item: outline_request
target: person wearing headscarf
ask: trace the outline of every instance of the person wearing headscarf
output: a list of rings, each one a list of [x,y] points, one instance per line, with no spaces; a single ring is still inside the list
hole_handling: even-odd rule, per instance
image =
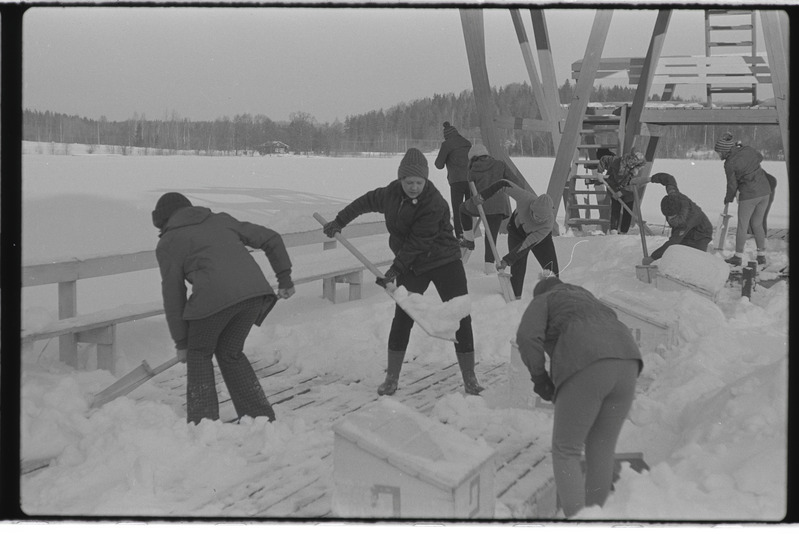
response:
[[[634,152],[623,156],[607,155],[601,157],[597,166],[597,173],[602,174],[607,174],[606,180],[611,190],[610,234],[626,234],[630,227],[632,218],[630,213],[633,209],[634,203],[634,195],[630,180],[635,177],[646,162],[643,154],[639,152]],[[628,207],[630,211],[622,209],[622,202]]]
[[[467,179],[474,184],[477,191],[482,191],[502,180],[507,180],[524,189],[525,184],[503,161],[493,158],[483,144],[477,143],[469,150],[469,166]],[[496,272],[495,264],[496,260],[489,244],[489,234],[496,245],[502,221],[511,216],[511,210],[505,193],[495,193],[483,198],[486,200],[482,204],[488,226],[484,241],[484,258],[486,275]],[[461,212],[465,215],[470,215],[465,212]]]
[[[468,294],[467,280],[458,242],[453,232],[448,204],[433,183],[428,180],[428,163],[423,153],[415,148],[410,148],[399,163],[397,179],[385,186],[367,192],[342,209],[323,229],[326,236],[333,237],[360,215],[375,212],[383,214],[389,235],[389,246],[395,256],[391,266],[382,278],[378,278],[377,283],[385,288],[390,284],[404,286],[408,292],[423,294],[432,282],[443,302]],[[414,320],[397,304],[388,339],[386,380],[378,387],[378,395],[392,395],[397,391],[399,379]],[[467,394],[478,395],[482,389],[474,372],[475,356],[471,316],[467,315],[460,322],[454,345],[465,388]]]
[[[742,266],[744,248],[750,229],[754,235],[757,251],[757,263],[763,266],[766,262],[766,242],[765,217],[770,205],[770,198],[773,199],[773,189],[767,174],[760,165],[763,155],[753,148],[736,142],[731,132],[725,132],[715,144],[714,149],[723,161],[727,184],[724,200],[725,205],[731,203],[737,198],[738,203],[735,254],[724,261],[734,266]],[[776,180],[773,183],[776,188]]]
[[[548,194],[538,195],[506,179],[501,179],[481,191],[463,204],[461,209],[468,214],[477,213],[477,205],[483,205],[501,190],[516,201],[516,206],[508,223],[508,252],[499,263],[501,270],[510,265],[512,287],[516,298],[521,299],[527,266],[528,251],[533,253],[543,270],[549,272],[555,276],[559,276],[558,260],[552,237],[552,232],[554,225],[554,203]]]
[[[663,254],[670,246],[678,244],[694,248],[706,252],[713,236],[713,230],[711,222],[701,208],[688,197],[679,191],[675,178],[671,175],[666,173],[657,173],[648,179],[648,182],[661,184],[666,188],[667,194],[661,201],[661,211],[666,218],[671,230],[671,235],[667,242],[643,259],[642,264],[647,265],[661,258]]]
[[[544,400],[554,402],[554,415],[551,446],[554,475],[558,499],[566,517],[570,518],[587,506],[603,506],[612,488],[616,444],[625,420],[633,403],[637,378],[643,367],[643,359],[628,327],[618,319],[615,312],[583,287],[562,282],[558,277],[546,277],[539,281],[533,291],[534,297],[522,316],[516,335],[516,340],[521,358],[530,373],[534,392]],[[585,470],[580,466],[583,451],[585,456]],[[545,365],[549,355],[549,372]]]
[[[473,222],[471,218],[462,217],[459,209],[462,202],[470,197],[471,193],[467,181],[468,153],[472,145],[468,140],[461,135],[457,129],[448,122],[443,122],[443,129],[444,140],[441,144],[439,151],[434,163],[436,168],[443,169],[446,165],[447,173],[447,178],[450,188],[450,196],[455,234],[462,247],[470,250],[474,250],[474,243]]]
[[[182,193],[170,192],[160,197],[152,213],[152,222],[160,232],[155,252],[162,280],[162,294],[167,324],[179,358],[187,367],[187,422],[198,424],[203,419],[218,420],[219,412],[213,361],[214,354],[238,417],[267,417],[271,421],[275,420],[275,414],[243,350],[244,343],[253,324],[260,326],[279,298],[290,298],[295,292],[291,276],[292,265],[281,235],[266,227],[238,220],[226,213],[215,213],[206,207],[194,206]],[[277,292],[270,286],[261,269],[246,247],[263,250],[278,280]],[[191,285],[191,294],[187,295],[186,281]]]

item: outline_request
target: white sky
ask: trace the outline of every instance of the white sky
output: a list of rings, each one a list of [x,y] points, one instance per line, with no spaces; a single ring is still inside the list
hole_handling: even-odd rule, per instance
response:
[[[243,8],[82,7],[64,8],[34,7],[23,18],[23,107],[112,120],[125,120],[137,113],[153,120],[177,113],[183,119],[208,120],[245,113],[266,115],[273,120],[287,120],[292,112],[307,112],[323,123],[425,97],[472,89],[460,17],[457,9],[405,8]],[[497,86],[529,80],[508,9],[485,9],[485,33],[490,84]],[[570,63],[583,58],[595,10],[546,10],[558,86],[570,75]],[[656,10],[616,10],[602,57],[645,55],[656,16]],[[671,20],[662,55],[704,55],[704,27],[702,10],[675,10]],[[530,42],[534,42],[529,11],[521,9]]]

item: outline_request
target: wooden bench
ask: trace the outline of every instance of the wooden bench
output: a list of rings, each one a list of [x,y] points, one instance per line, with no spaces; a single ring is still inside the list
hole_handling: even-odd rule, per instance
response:
[[[59,338],[59,359],[78,370],[78,343],[87,343],[97,345],[97,367],[114,372],[116,359],[116,325],[162,314],[164,314],[162,301],[127,304],[111,309],[83,314],[77,314],[77,280],[114,275],[158,268],[154,250],[118,255],[23,266],[22,287],[58,284],[58,320],[21,331],[21,345],[28,346],[36,341]],[[282,234],[286,248],[323,244],[322,253],[307,254],[298,261],[293,258],[293,281],[296,285],[322,280],[322,297],[336,304],[336,284],[349,284],[349,300],[360,299],[365,267],[345,249],[336,249],[337,241],[326,237],[320,230]],[[384,221],[349,225],[342,233],[350,239],[368,236],[375,236],[386,233]],[[365,253],[379,266],[389,265],[394,259],[388,248],[386,239],[380,239],[365,248]],[[269,279],[274,288],[278,286],[272,275]],[[314,261],[306,261],[313,256]]]

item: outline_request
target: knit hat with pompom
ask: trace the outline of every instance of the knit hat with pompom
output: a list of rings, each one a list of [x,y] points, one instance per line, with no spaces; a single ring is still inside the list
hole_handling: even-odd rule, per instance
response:
[[[671,195],[666,195],[661,201],[661,210],[663,215],[667,217],[677,215],[679,211],[679,202],[677,198]]]
[[[735,144],[732,133],[726,131],[719,139],[715,144],[714,150],[718,153],[723,155],[728,153]]]
[[[542,294],[547,292],[557,285],[564,283],[557,277],[553,275],[549,275],[542,278],[536,285],[533,291],[534,298]]]
[[[443,132],[445,139],[458,134],[458,130],[448,122],[444,122],[443,125]]]
[[[420,177],[428,179],[429,172],[427,160],[421,151],[416,148],[410,148],[403,157],[398,168],[398,178],[401,179],[411,176]]]

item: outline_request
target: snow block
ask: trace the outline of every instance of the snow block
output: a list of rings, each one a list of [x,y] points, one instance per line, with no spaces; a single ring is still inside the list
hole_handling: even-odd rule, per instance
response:
[[[646,300],[634,294],[623,291],[617,291],[600,297],[599,300],[614,310],[619,320],[628,326],[638,346],[642,353],[660,352],[678,343],[678,321],[672,306],[665,308],[658,308],[651,300]]]
[[[484,442],[475,440],[451,427],[429,418],[391,399],[382,398],[370,406],[348,416],[334,426],[334,490],[332,500],[332,511],[339,518],[462,519],[493,518],[495,504],[494,476],[496,452]]]
[[[716,302],[729,277],[729,265],[720,257],[688,247],[680,245],[674,245],[667,249],[657,264],[658,268],[654,283],[655,287],[662,290],[669,291],[691,290]]]

